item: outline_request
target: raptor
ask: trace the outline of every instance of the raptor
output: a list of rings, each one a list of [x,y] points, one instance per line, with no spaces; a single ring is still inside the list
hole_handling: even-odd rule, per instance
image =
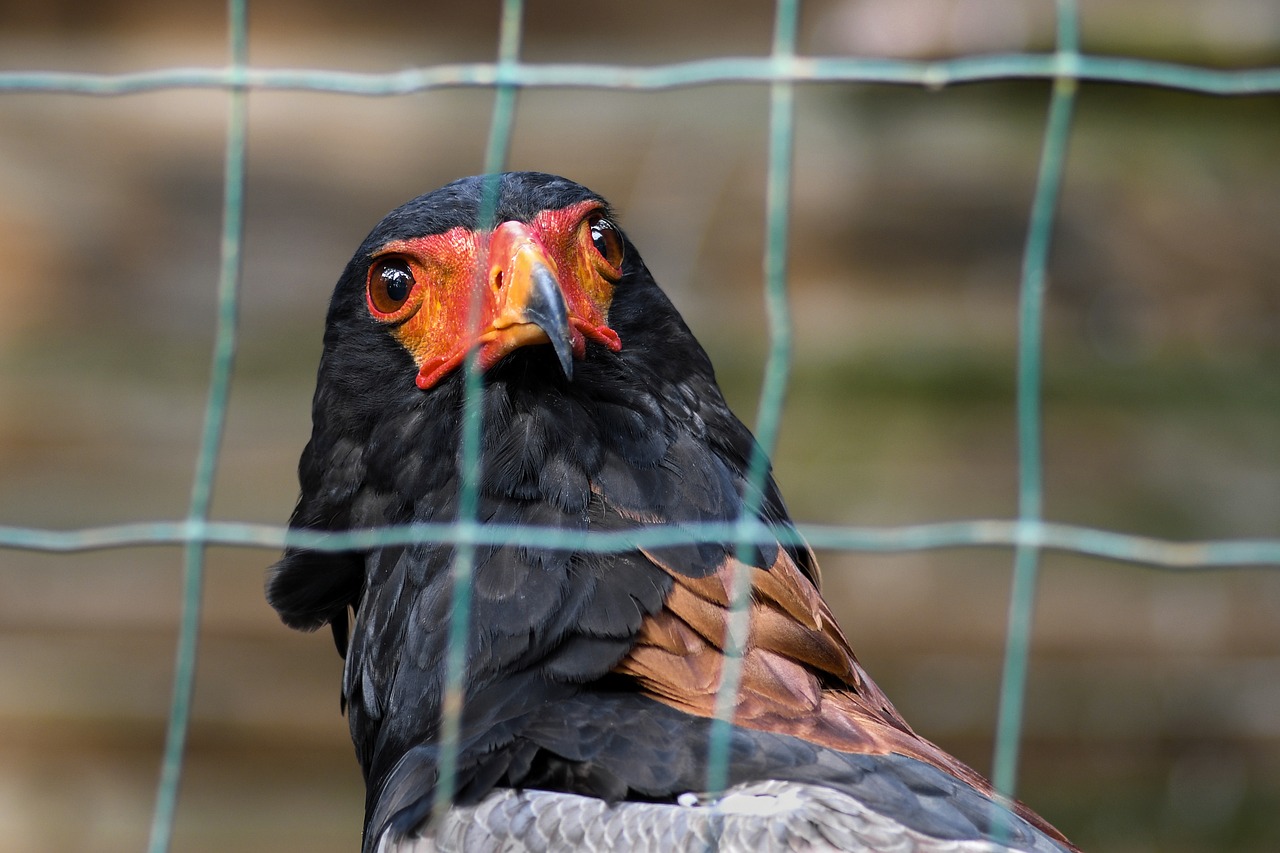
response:
[[[483,524],[614,532],[737,520],[751,510],[776,539],[743,551],[733,542],[701,541],[607,552],[508,541],[476,547],[453,805],[443,817],[431,817],[438,776],[454,546],[437,541],[342,552],[289,548],[269,572],[266,595],[286,624],[301,630],[329,626],[346,663],[341,694],[367,789],[364,850],[527,849],[793,850],[1070,851],[1076,848],[1030,808],[1000,800],[982,776],[914,731],[860,665],[821,594],[815,555],[800,542],[772,476],[755,485],[746,472],[757,443],[726,405],[707,355],[658,286],[604,198],[564,178],[528,171],[489,176],[496,203],[486,203],[486,178],[466,178],[414,199],[386,216],[361,244],[339,279],[329,308],[313,406],[313,433],[299,464],[301,492],[290,526],[317,532],[457,520],[463,466],[462,431],[467,364],[479,371],[481,424],[476,517]],[[730,735],[727,791],[707,796],[708,738],[724,663],[731,585],[737,572],[750,576],[749,631]]]

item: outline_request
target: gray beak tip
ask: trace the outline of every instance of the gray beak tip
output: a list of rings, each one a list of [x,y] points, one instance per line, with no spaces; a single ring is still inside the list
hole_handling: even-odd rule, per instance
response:
[[[567,307],[558,281],[550,269],[538,263],[533,270],[534,288],[525,312],[529,320],[537,324],[547,335],[566,378],[573,379],[572,331],[568,319]]]

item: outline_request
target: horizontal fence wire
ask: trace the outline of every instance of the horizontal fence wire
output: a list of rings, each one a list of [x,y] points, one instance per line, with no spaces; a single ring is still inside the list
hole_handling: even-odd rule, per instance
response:
[[[1264,538],[1176,541],[1084,526],[1045,521],[982,519],[881,527],[797,523],[795,531],[771,530],[749,519],[739,523],[691,523],[681,526],[657,524],[633,531],[565,531],[490,523],[421,523],[337,532],[290,529],[280,525],[211,521],[144,522],[62,530],[0,526],[0,548],[61,553],[145,546],[175,546],[200,541],[211,545],[279,549],[287,546],[334,552],[419,543],[498,545],[518,541],[534,547],[569,548],[606,553],[703,541],[745,541],[761,544],[777,541],[809,544],[818,549],[875,552],[906,552],[968,547],[1015,547],[1029,545],[1047,551],[1070,552],[1162,570],[1205,570],[1250,567],[1280,567],[1280,539]]]
[[[0,91],[112,96],[176,89],[224,89],[279,90],[372,96],[406,95],[438,88],[515,86],[521,88],[561,88],[627,90],[651,90],[724,84],[791,82],[796,83],[885,83],[939,88],[957,84],[1022,79],[1071,79],[1169,88],[1216,95],[1260,95],[1280,92],[1280,68],[1225,70],[1127,57],[1058,52],[965,56],[939,62],[846,57],[727,57],[639,67],[602,64],[455,63],[383,73],[345,72],[322,69],[205,68],[172,68],[117,74],[22,71],[0,72]]]
[[[314,69],[269,69],[248,67],[245,0],[229,0],[230,65],[224,68],[170,68],[122,74],[0,71],[0,93],[120,96],[179,89],[216,89],[230,92],[225,155],[222,247],[215,342],[203,432],[187,518],[58,530],[0,525],[0,548],[63,552],[146,546],[183,546],[184,582],[173,696],[150,841],[151,853],[167,850],[171,843],[194,679],[205,548],[212,545],[270,548],[289,546],[334,551],[427,542],[456,545],[437,809],[446,806],[453,790],[465,664],[462,639],[468,631],[471,555],[477,545],[506,543],[607,552],[707,540],[736,543],[740,556],[766,541],[806,542],[816,548],[884,552],[966,547],[1012,548],[1015,560],[993,766],[997,790],[1013,795],[1038,558],[1045,551],[1066,552],[1167,570],[1210,570],[1249,566],[1280,567],[1280,537],[1182,542],[1042,520],[1040,409],[1044,278],[1056,196],[1061,182],[1074,96],[1081,82],[1121,83],[1231,96],[1280,94],[1280,68],[1214,69],[1125,57],[1082,54],[1075,0],[1058,0],[1055,51],[959,57],[930,62],[842,57],[808,57],[795,55],[799,0],[779,0],[772,51],[766,57],[726,57],[662,65],[530,64],[519,61],[521,1],[503,0],[498,61],[439,65],[380,74]],[[565,531],[479,523],[475,511],[480,429],[477,380],[468,381],[459,522],[324,533],[208,518],[237,337],[235,320],[242,236],[247,93],[278,90],[365,96],[393,96],[451,87],[493,87],[495,103],[484,163],[486,174],[501,171],[510,145],[516,93],[523,88],[646,90],[742,83],[768,84],[771,92],[764,271],[770,347],[756,424],[761,450],[749,469],[753,483],[763,481],[767,454],[774,445],[791,358],[786,292],[786,254],[795,84],[888,83],[932,88],[1009,79],[1053,80],[1041,165],[1031,211],[1022,273],[1017,404],[1019,464],[1019,517],[884,527],[798,525],[796,533],[768,529],[747,512],[737,523],[666,525],[622,532]],[[728,760],[723,745],[735,695],[749,585],[734,583],[729,661],[718,698],[707,790],[722,789]]]

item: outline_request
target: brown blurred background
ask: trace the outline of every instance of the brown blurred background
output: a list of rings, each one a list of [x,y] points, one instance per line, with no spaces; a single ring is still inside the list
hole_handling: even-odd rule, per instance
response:
[[[797,356],[775,470],[799,520],[875,525],[1015,515],[1014,358],[1018,268],[1048,100],[1044,82],[999,82],[942,90],[834,84],[799,88],[791,256]],[[1280,534],[1280,96],[1228,100],[1127,86],[1082,87],[1051,266],[1045,383],[1047,512],[1051,519],[1177,539]],[[185,515],[208,376],[217,265],[226,96],[220,92],[174,91],[112,99],[0,93],[0,524],[63,528]],[[1272,569],[1173,574],[1052,553],[1043,560],[1019,793],[1088,849],[1103,851],[1280,850],[1280,574]],[[411,196],[480,169],[493,92],[461,89],[390,98],[259,92],[251,95],[241,344],[214,509],[217,519],[283,523],[292,507],[327,296],[347,257],[382,214]],[[170,689],[180,581],[178,550],[145,547],[64,556],[0,550],[0,851],[127,851],[145,846]],[[530,91],[521,94],[510,166],[563,173],[603,193],[710,351],[737,411],[753,421],[765,342],[760,282],[767,91],[743,84],[662,92]],[[286,631],[261,599],[266,550],[211,550],[194,716],[175,850],[342,851],[357,848],[363,790],[337,702],[340,663],[328,638]],[[922,733],[988,770],[1012,555],[994,548],[894,555],[823,554],[828,594],[863,661]],[[344,5],[255,0],[249,13],[253,64],[375,71],[494,57],[497,4],[377,2]],[[148,0],[0,0],[0,68],[108,72],[226,63],[223,7]],[[766,2],[595,4],[539,0],[527,10],[524,59],[647,64],[768,51],[773,7]],[[1053,4],[1020,0],[814,0],[803,8],[804,53],[921,57],[1049,46]],[[1280,8],[1271,0],[1082,2],[1085,49],[1228,67],[1280,64]]]

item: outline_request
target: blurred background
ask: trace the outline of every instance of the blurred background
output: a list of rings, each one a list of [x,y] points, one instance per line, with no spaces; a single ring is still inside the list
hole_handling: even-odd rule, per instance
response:
[[[933,91],[861,84],[799,87],[790,274],[798,346],[775,472],[801,521],[873,526],[1016,515],[1013,398],[1018,271],[1046,112],[1047,83],[1004,81]],[[1143,88],[1084,84],[1079,99],[1050,272],[1045,385],[1047,517],[1172,539],[1280,536],[1280,96],[1222,99]],[[0,524],[60,528],[181,517],[186,513],[208,376],[218,258],[226,94],[174,90],[112,99],[0,93]],[[1040,584],[1019,794],[1087,849],[1103,851],[1280,850],[1280,571],[1169,573],[1049,553]],[[381,99],[264,91],[251,94],[240,349],[214,508],[216,518],[282,524],[292,508],[328,294],[349,255],[386,210],[480,166],[494,94],[477,88]],[[182,559],[177,549],[154,547],[59,555],[0,550],[0,851],[126,851],[145,846],[171,685]],[[651,93],[546,90],[521,93],[510,166],[562,173],[603,193],[714,359],[731,403],[753,422],[766,342],[760,290],[767,88],[729,85]],[[268,550],[211,550],[194,716],[174,850],[345,851],[357,849],[364,791],[338,704],[340,662],[328,637],[287,631],[261,598]],[[1012,554],[1002,548],[895,554],[822,553],[827,594],[864,663],[919,731],[989,772]],[[377,72],[494,57],[497,4],[254,0],[249,13],[251,63]],[[151,0],[0,0],[0,69],[118,72],[227,62],[223,4],[172,4]],[[773,5],[755,0],[602,5],[541,0],[526,11],[523,59],[645,64],[768,52]],[[1053,7],[1047,0],[812,0],[802,11],[802,53],[920,58],[1050,47]],[[1083,0],[1084,49],[1228,68],[1280,64],[1280,7],[1271,0]]]

